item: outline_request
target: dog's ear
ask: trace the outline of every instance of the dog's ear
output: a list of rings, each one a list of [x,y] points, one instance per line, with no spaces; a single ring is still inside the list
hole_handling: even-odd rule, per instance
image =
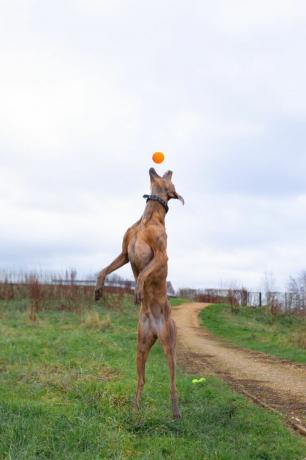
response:
[[[149,170],[149,174],[151,178],[158,177],[160,177],[157,173],[153,167],[152,166]]]
[[[173,173],[171,170],[168,170],[163,176],[164,179],[171,180]]]

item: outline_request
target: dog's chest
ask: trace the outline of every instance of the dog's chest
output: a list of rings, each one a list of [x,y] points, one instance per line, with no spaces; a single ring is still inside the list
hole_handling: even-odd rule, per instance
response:
[[[135,235],[130,242],[128,246],[128,253],[129,259],[132,265],[136,267],[139,272],[152,260],[153,256],[153,252],[149,245],[141,238],[139,236]]]

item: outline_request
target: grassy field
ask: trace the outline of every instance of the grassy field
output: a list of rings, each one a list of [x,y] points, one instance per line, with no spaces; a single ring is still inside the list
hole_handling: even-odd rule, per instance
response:
[[[221,337],[234,344],[246,348],[259,351],[285,359],[306,364],[306,317],[289,314],[284,314],[272,315],[269,309],[263,307],[259,308],[241,307],[238,313],[232,313],[230,306],[223,304],[219,304],[210,306],[201,312],[200,317],[207,328],[216,335]]]
[[[135,356],[137,309],[129,298],[125,298],[122,305],[113,310],[97,307],[90,314],[60,311],[39,312],[37,321],[30,321],[26,311],[28,302],[24,300],[0,301],[0,459],[149,459],[216,459],[231,460],[267,459],[302,460],[306,455],[306,441],[286,429],[278,417],[254,405],[232,391],[216,378],[208,377],[206,383],[195,385],[191,383],[192,376],[179,372],[177,382],[182,419],[175,422],[171,418],[167,367],[160,346],[154,347],[149,359],[146,383],[141,411],[137,413],[130,408],[135,388]]]

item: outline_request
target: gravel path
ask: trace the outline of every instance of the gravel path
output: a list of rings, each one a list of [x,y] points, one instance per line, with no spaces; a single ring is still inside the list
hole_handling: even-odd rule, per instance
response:
[[[306,366],[283,361],[269,356],[263,353],[250,351],[233,346],[215,337],[203,327],[199,325],[198,314],[200,310],[208,306],[208,304],[194,303],[190,304],[184,304],[172,310],[172,315],[178,327],[178,345],[177,349],[178,361],[186,370],[194,374],[209,373],[220,376],[237,390],[243,392],[253,399],[282,413],[293,423],[301,424],[306,427]]]

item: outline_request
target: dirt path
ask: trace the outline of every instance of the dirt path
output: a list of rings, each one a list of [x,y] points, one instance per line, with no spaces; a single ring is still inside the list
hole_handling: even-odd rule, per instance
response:
[[[292,363],[268,356],[263,353],[250,351],[238,348],[216,338],[204,328],[199,325],[198,314],[200,310],[208,306],[208,304],[191,303],[193,304],[184,304],[171,311],[178,328],[178,345],[177,349],[178,361],[187,371],[196,374],[217,374],[238,391],[242,392],[259,403],[282,413],[292,424],[304,426],[306,435],[306,366]]]

